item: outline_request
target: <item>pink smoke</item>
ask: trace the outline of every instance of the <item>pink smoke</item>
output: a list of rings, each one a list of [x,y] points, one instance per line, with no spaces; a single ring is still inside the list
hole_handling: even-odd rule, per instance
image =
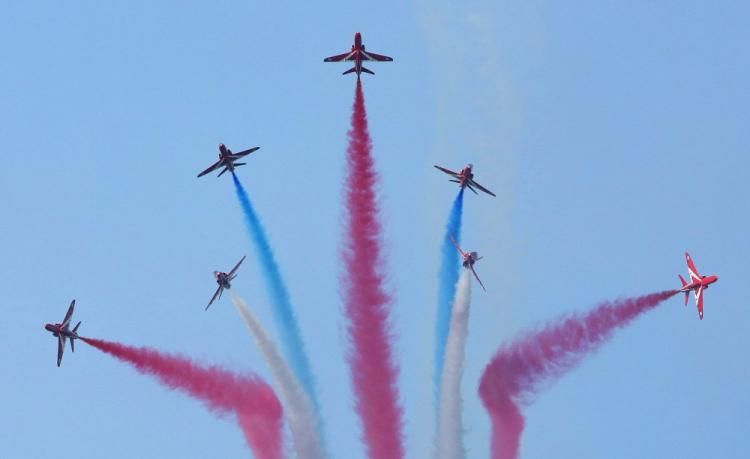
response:
[[[384,290],[383,263],[381,251],[381,226],[379,222],[375,191],[378,179],[371,153],[371,144],[367,123],[367,117],[361,83],[358,79],[353,109],[347,154],[348,175],[345,185],[345,205],[348,212],[346,236],[342,253],[345,269],[340,279],[353,347],[348,356],[355,397],[355,408],[363,423],[363,437],[369,457],[376,459],[402,458],[404,453],[402,441],[402,410],[398,401],[397,378],[398,370],[393,361],[390,340],[392,333],[389,328],[388,319],[391,301],[390,295]]]
[[[675,295],[677,291],[666,291],[648,295],[603,303],[588,313],[569,316],[550,323],[539,331],[528,333],[500,348],[485,369],[480,381],[479,394],[492,419],[491,458],[496,459],[513,459],[518,457],[520,437],[524,427],[524,418],[520,411],[520,405],[528,404],[544,383],[549,383],[576,367],[588,354],[610,338],[614,330],[625,326],[642,313],[652,309],[665,300]]]
[[[85,342],[94,347],[134,366],[139,372],[157,377],[160,382],[171,389],[180,389],[195,398],[202,400],[213,413],[219,416],[235,412],[249,446],[259,459],[278,459],[282,457],[282,411],[281,406],[272,389],[260,379],[254,376],[239,375],[216,366],[203,367],[182,356],[166,354],[147,347],[133,347],[96,339],[80,338]]]

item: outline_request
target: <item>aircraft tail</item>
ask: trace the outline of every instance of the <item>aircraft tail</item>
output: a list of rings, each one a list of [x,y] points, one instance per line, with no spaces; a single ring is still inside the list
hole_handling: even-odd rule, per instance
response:
[[[361,71],[367,73],[368,73],[372,75],[375,75],[373,74],[375,73],[370,70],[364,67],[361,67]]]
[[[219,177],[229,170],[229,167],[225,167],[218,175],[217,177]]]
[[[77,337],[77,331],[80,325],[81,325],[81,321],[80,320],[72,330],[73,334],[70,338],[70,341],[71,351],[74,352],[74,342]]]
[[[342,73],[342,75],[345,75],[356,71],[356,67],[353,67],[348,70]]]
[[[238,167],[241,166],[246,165],[246,163],[236,163],[235,162],[234,167]]]
[[[688,304],[689,296],[689,291],[686,291],[684,292],[685,296],[684,301],[684,305],[686,305]],[[684,278],[680,275],[678,273],[678,276],[680,280],[683,287],[684,287],[687,285],[688,285]]]

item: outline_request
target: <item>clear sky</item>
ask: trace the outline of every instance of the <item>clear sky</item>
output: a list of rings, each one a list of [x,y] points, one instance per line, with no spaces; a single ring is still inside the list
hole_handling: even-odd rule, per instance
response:
[[[395,57],[393,64],[373,64],[363,81],[381,186],[390,282],[396,297],[393,313],[409,457],[424,458],[431,452],[433,327],[440,239],[455,188],[432,165],[456,167],[473,161],[477,179],[499,197],[466,196],[463,243],[486,257],[476,266],[489,291],[474,290],[464,382],[466,441],[471,458],[488,455],[489,421],[475,393],[479,374],[497,346],[522,330],[567,312],[586,310],[602,300],[675,287],[688,249],[701,270],[721,277],[706,294],[705,320],[677,297],[633,323],[576,370],[545,390],[528,409],[521,449],[522,458],[748,457],[750,315],[748,311],[748,174],[750,82],[748,4],[741,2],[512,1],[467,2],[176,2],[5,2],[0,20],[1,278],[5,330],[0,336],[0,457],[155,457],[247,457],[247,448],[235,422],[213,418],[198,402],[173,392],[84,344],[55,367],[55,341],[41,326],[61,320],[72,297],[83,335],[149,346],[269,376],[243,325],[227,298],[203,312],[215,286],[211,271],[230,268],[242,254],[250,255],[234,285],[273,335],[277,332],[229,177],[194,177],[215,159],[219,141],[236,150],[260,145],[239,174],[265,224],[289,289],[318,382],[331,452],[337,459],[362,456],[344,356],[346,340],[337,283],[343,161],[355,80],[342,65],[322,63],[323,57],[347,51],[357,30],[370,50]]]

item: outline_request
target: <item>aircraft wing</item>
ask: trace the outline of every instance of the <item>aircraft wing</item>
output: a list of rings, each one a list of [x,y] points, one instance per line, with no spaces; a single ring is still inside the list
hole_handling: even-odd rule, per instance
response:
[[[362,51],[363,60],[376,61],[393,61],[393,58],[386,56],[370,52]]]
[[[224,161],[223,160],[219,160],[213,164],[205,170],[199,174],[198,175],[197,177],[201,177],[217,169],[223,165]]]
[[[213,296],[208,304],[205,309],[206,311],[216,299],[221,297],[221,294],[223,290],[223,286],[219,286],[215,292]]]
[[[447,174],[451,175],[455,177],[459,177],[461,175],[457,172],[455,172],[449,169],[436,165],[434,165],[434,167],[443,172]]]
[[[261,147],[255,147],[236,153],[230,155],[234,158],[239,158],[245,156],[258,150]]]
[[[704,288],[702,285],[701,287],[694,291],[696,303],[699,315],[699,317],[702,321],[703,317],[703,294]]]
[[[64,328],[69,325],[71,319],[74,311],[75,302],[75,298],[71,303],[67,312],[61,325],[61,328]]]
[[[470,268],[476,279],[485,292],[486,292],[486,289],[483,284],[481,280],[475,270],[472,264],[470,267]]]
[[[473,180],[470,182],[480,190],[494,197],[496,197],[496,195],[484,187],[480,185],[480,184]]]
[[[58,337],[58,347],[57,360],[57,364],[58,368],[60,366],[64,351],[65,345],[65,338],[60,334]]]
[[[236,264],[228,274],[228,277],[230,277],[230,279],[237,270],[246,257],[247,256],[243,256],[240,261]]]
[[[702,278],[701,277],[698,272],[693,261],[690,256],[686,251],[685,255],[688,268],[690,276],[692,281],[700,280]]]
[[[347,52],[349,53],[345,53],[338,55],[327,57],[324,60],[324,62],[339,62],[343,61],[352,60],[353,57],[355,53],[353,52]]]
[[[453,237],[454,236],[449,236],[451,241],[458,251],[459,251],[462,256],[466,255],[465,254],[460,247],[456,241]]]

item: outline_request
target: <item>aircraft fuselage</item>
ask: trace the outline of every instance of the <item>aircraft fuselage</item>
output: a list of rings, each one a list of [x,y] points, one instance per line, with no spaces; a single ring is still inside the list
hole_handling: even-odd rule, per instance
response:
[[[696,280],[682,287],[679,291],[682,292],[686,292],[696,290],[702,287],[707,288],[718,280],[718,276],[714,275],[708,276],[702,276],[701,279]]]
[[[78,335],[67,327],[63,328],[58,324],[45,324],[45,329],[53,334],[53,336],[58,337],[61,335],[67,338],[78,338]]]
[[[231,288],[230,279],[228,274],[226,273],[220,272],[216,272],[215,275],[216,280],[219,285],[223,288],[227,290]]]

